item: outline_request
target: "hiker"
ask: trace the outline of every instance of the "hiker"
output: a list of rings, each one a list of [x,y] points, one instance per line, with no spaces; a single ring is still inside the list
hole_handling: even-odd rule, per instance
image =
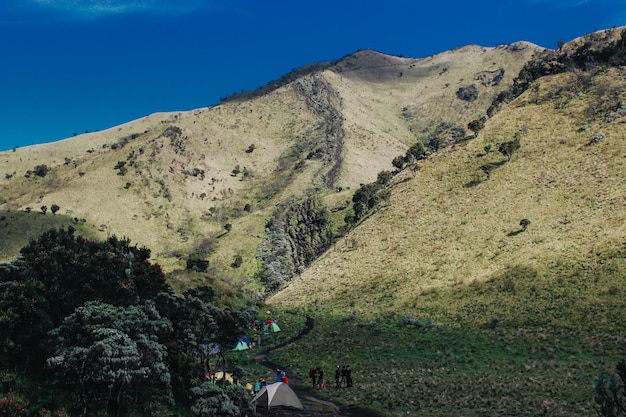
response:
[[[317,380],[316,372],[316,368],[312,367],[309,370],[309,377],[311,378],[312,386],[313,387],[317,386],[316,385],[316,378]]]
[[[335,371],[335,383],[336,389],[342,388],[341,387],[341,370],[339,365],[337,365]]]
[[[347,366],[346,367],[346,381],[347,387],[351,387],[353,386],[353,382],[351,373],[351,369],[349,365]]]
[[[284,375],[285,377],[285,372],[279,369],[276,369],[277,374],[276,381],[277,382],[282,382],[282,379]]]
[[[281,379],[281,383],[282,382],[286,385],[288,385],[288,378],[286,374],[287,373],[283,373],[283,375]]]
[[[342,387],[347,385],[347,375],[346,366],[344,365],[341,370],[341,375],[340,386]]]
[[[317,389],[324,389],[325,387],[324,376],[324,372],[322,368],[320,367],[319,366],[316,370],[316,374],[317,380],[316,385]]]

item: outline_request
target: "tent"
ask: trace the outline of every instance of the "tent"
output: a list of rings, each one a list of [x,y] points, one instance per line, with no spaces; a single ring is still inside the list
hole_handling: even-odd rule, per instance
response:
[[[264,332],[277,332],[281,331],[280,327],[278,325],[275,321],[271,320],[273,321],[267,320],[269,321],[265,323],[264,328]]]
[[[304,408],[294,391],[287,385],[281,382],[275,383],[264,386],[253,398],[252,402],[259,406],[265,407],[269,409],[273,407],[288,407],[303,410]]]
[[[224,377],[224,372],[220,371],[215,373],[215,381],[221,381]],[[226,377],[225,378],[227,383],[233,384],[234,381],[231,374],[229,373],[225,373]]]
[[[238,351],[249,349],[251,345],[251,340],[246,337],[240,337],[238,341],[233,350]]]

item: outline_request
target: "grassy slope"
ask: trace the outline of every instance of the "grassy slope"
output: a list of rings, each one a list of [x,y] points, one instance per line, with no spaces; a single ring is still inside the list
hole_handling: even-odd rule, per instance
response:
[[[18,210],[56,204],[62,207],[58,213],[86,220],[95,235],[103,238],[111,234],[129,237],[132,241],[151,249],[154,258],[167,272],[184,268],[187,255],[208,246],[215,249],[207,256],[215,273],[229,280],[248,280],[259,267],[255,249],[265,236],[265,222],[277,204],[320,187],[319,176],[325,172],[319,160],[303,158],[309,150],[304,143],[323,140],[325,129],[322,115],[313,113],[303,98],[296,95],[291,83],[265,94],[227,101],[216,107],[185,112],[155,114],[105,131],[81,135],[61,142],[18,149],[0,154],[0,167],[6,175],[0,178],[0,210]],[[402,154],[417,138],[415,131],[433,124],[440,114],[424,115],[409,121],[402,111],[404,107],[436,108],[456,103],[464,108],[457,121],[463,127],[469,118],[484,112],[493,95],[504,86],[482,88],[478,101],[468,103],[455,98],[456,84],[470,83],[475,75],[495,62],[506,69],[506,82],[516,73],[536,47],[529,46],[520,52],[504,48],[468,47],[424,59],[407,59],[388,56],[371,51],[362,51],[304,76],[291,82],[297,83],[316,78],[326,84],[343,117],[343,139],[339,177],[335,185],[345,189],[342,193],[328,196],[329,200],[350,200],[352,191],[361,183],[374,181],[378,172],[390,169],[393,157]],[[23,178],[24,172],[44,163],[52,169],[45,178]],[[434,81],[430,76],[444,67],[450,68],[444,75],[452,86],[445,88],[444,78]],[[162,135],[171,125],[181,129],[181,135],[173,140]],[[13,234],[10,248],[19,248],[28,241]],[[236,255],[243,255],[243,264],[235,270],[230,266]],[[114,167],[124,161],[129,171],[122,177]],[[2,261],[11,261],[18,251],[6,251]],[[230,175],[237,166],[251,175]],[[300,170],[291,169],[298,160],[306,161]],[[189,175],[195,169],[204,170],[204,176]],[[223,225],[232,224],[232,230],[225,235]],[[426,124],[418,129],[416,123],[421,119]],[[245,152],[251,144],[256,146],[253,152]],[[304,149],[302,154],[292,151],[299,147]],[[251,213],[242,211],[250,203]]]
[[[388,416],[507,415],[587,416],[593,414],[593,384],[600,371],[612,371],[626,349],[622,330],[626,317],[626,270],[624,182],[626,144],[623,140],[626,120],[622,115],[607,123],[605,113],[591,117],[590,107],[603,100],[606,83],[624,102],[626,77],[622,69],[612,69],[595,76],[589,88],[584,88],[579,74],[566,74],[540,79],[538,93],[530,90],[489,121],[476,139],[433,155],[414,177],[397,178],[390,203],[365,221],[286,289],[269,300],[271,305],[286,308],[303,308],[318,318],[319,327],[305,342],[276,353],[274,361],[287,363],[304,376],[311,362],[329,369],[348,363],[353,367],[357,389],[328,394],[346,404],[369,406]],[[511,140],[518,134],[522,146],[509,161],[492,170],[489,179],[479,166],[507,159],[496,151],[486,153],[484,147]],[[594,133],[604,133],[601,143],[588,143]],[[522,218],[532,220],[525,232],[518,224]]]
[[[389,415],[589,415],[592,381],[599,371],[612,368],[626,346],[619,332],[624,322],[624,154],[624,120],[587,119],[587,108],[598,98],[592,90],[576,91],[577,80],[565,75],[540,80],[539,100],[532,90],[491,119],[477,139],[441,151],[424,162],[414,178],[407,171],[396,178],[390,202],[342,240],[286,290],[269,301],[282,309],[306,309],[318,318],[318,329],[304,341],[277,353],[274,358],[304,376],[310,365],[322,365],[328,370],[346,362],[353,366],[357,389],[338,394],[338,401],[372,407]],[[187,253],[197,248],[206,236],[220,242],[210,261],[216,275],[223,274],[238,251],[249,254],[236,274],[248,277],[256,268],[253,254],[273,204],[310,189],[315,180],[316,162],[307,163],[303,173],[288,180],[271,175],[290,146],[320,121],[287,86],[252,101],[232,101],[211,109],[156,115],[126,125],[55,144],[27,148],[0,154],[5,173],[17,172],[13,179],[0,178],[2,190],[1,210],[56,204],[70,217],[86,218],[98,234],[117,233],[149,247],[168,271],[179,268]],[[495,91],[479,89],[479,100],[471,104],[455,99],[455,89],[473,83],[477,72],[497,69],[490,63],[513,58],[519,51],[469,47],[419,61],[361,53],[322,74],[340,99],[345,131],[344,162],[338,185],[348,189],[370,181],[415,139],[426,135],[442,119],[461,126],[483,114]],[[511,140],[518,134],[522,147],[487,178],[480,166],[501,163],[506,157],[484,147]],[[43,179],[22,180],[22,172],[42,163],[60,167]],[[113,166],[141,147],[144,151],[126,176],[117,176]],[[184,139],[176,146],[159,136],[168,125],[181,127]],[[182,273],[178,286],[201,285],[205,277]],[[111,152],[110,145],[133,133],[141,135],[119,150]],[[237,164],[256,173],[246,180],[229,174]],[[624,76],[619,70],[604,75],[604,82],[623,84]],[[335,207],[351,197],[348,191],[326,197]],[[205,179],[182,174],[197,167],[205,169]],[[588,147],[589,136],[602,131],[604,141]],[[509,78],[528,56],[522,55],[504,75]],[[252,201],[254,212],[239,217],[244,203]],[[401,315],[409,315],[412,325],[397,327]],[[522,218],[532,220],[526,231],[519,231]],[[222,227],[227,221],[235,225],[226,235]],[[244,152],[251,143],[258,147],[252,154]],[[377,63],[370,72],[358,68]],[[266,199],[273,186],[276,199]],[[66,157],[78,163],[63,166]]]
[[[456,308],[428,310],[424,301],[436,293],[439,297],[484,284],[521,270],[533,272],[533,285],[543,288],[554,285],[559,271],[585,270],[588,266],[623,250],[624,223],[623,182],[625,143],[620,139],[624,128],[620,119],[608,124],[599,121],[590,123],[586,131],[578,130],[583,120],[579,107],[586,106],[573,99],[564,111],[556,111],[553,99],[531,105],[528,93],[490,120],[478,138],[464,145],[446,149],[426,160],[414,179],[410,173],[402,173],[393,189],[390,204],[382,208],[320,259],[286,290],[269,301],[283,306],[314,305],[342,312],[391,310],[404,311],[438,320],[448,320],[448,316],[458,314]],[[481,165],[503,161],[507,158],[495,150],[486,154],[483,148],[513,139],[516,134],[521,136],[521,146],[511,160],[492,172],[489,180],[480,169]],[[599,280],[590,289],[589,298],[605,293],[610,286],[624,284]],[[554,84],[565,81],[556,78],[542,80],[542,90],[546,96]],[[590,135],[602,131],[606,140],[596,145],[588,146]],[[518,233],[520,220],[526,218],[532,221],[527,231]]]

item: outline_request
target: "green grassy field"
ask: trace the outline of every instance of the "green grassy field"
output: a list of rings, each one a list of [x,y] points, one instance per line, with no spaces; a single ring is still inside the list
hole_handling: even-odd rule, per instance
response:
[[[295,371],[305,381],[310,366],[322,366],[330,380],[336,365],[350,365],[353,371],[354,388],[335,390],[330,381],[328,391],[321,394],[340,404],[370,408],[386,416],[449,416],[453,415],[474,416],[496,415],[518,416],[539,415],[562,416],[586,416],[595,414],[593,407],[593,383],[601,371],[612,371],[626,350],[626,340],[621,333],[567,330],[554,327],[519,328],[499,326],[494,328],[411,322],[396,315],[369,320],[363,317],[346,316],[340,317],[320,313],[316,318],[316,329],[298,344],[280,349],[271,355],[271,359]]]

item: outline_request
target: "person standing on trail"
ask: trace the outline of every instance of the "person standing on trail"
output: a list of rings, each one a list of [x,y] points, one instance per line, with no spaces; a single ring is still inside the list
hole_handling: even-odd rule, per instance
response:
[[[285,372],[279,369],[276,370],[277,373],[276,382],[282,382],[283,375],[284,376],[285,376]]]
[[[316,385],[316,381],[317,377],[316,372],[316,368],[312,367],[309,370],[309,377],[311,378],[312,386],[313,387],[317,386]]]
[[[316,384],[317,389],[321,389],[324,388],[324,372],[322,368],[320,367],[319,366],[316,370],[317,381]]]
[[[353,386],[353,382],[351,372],[352,372],[350,366],[346,366],[346,381],[347,387],[351,387]]]
[[[336,389],[342,388],[341,387],[341,370],[339,365],[337,365],[335,371],[335,383]]]
[[[346,365],[342,366],[342,367],[340,375],[341,375],[340,386],[342,387],[347,385],[347,376]]]

